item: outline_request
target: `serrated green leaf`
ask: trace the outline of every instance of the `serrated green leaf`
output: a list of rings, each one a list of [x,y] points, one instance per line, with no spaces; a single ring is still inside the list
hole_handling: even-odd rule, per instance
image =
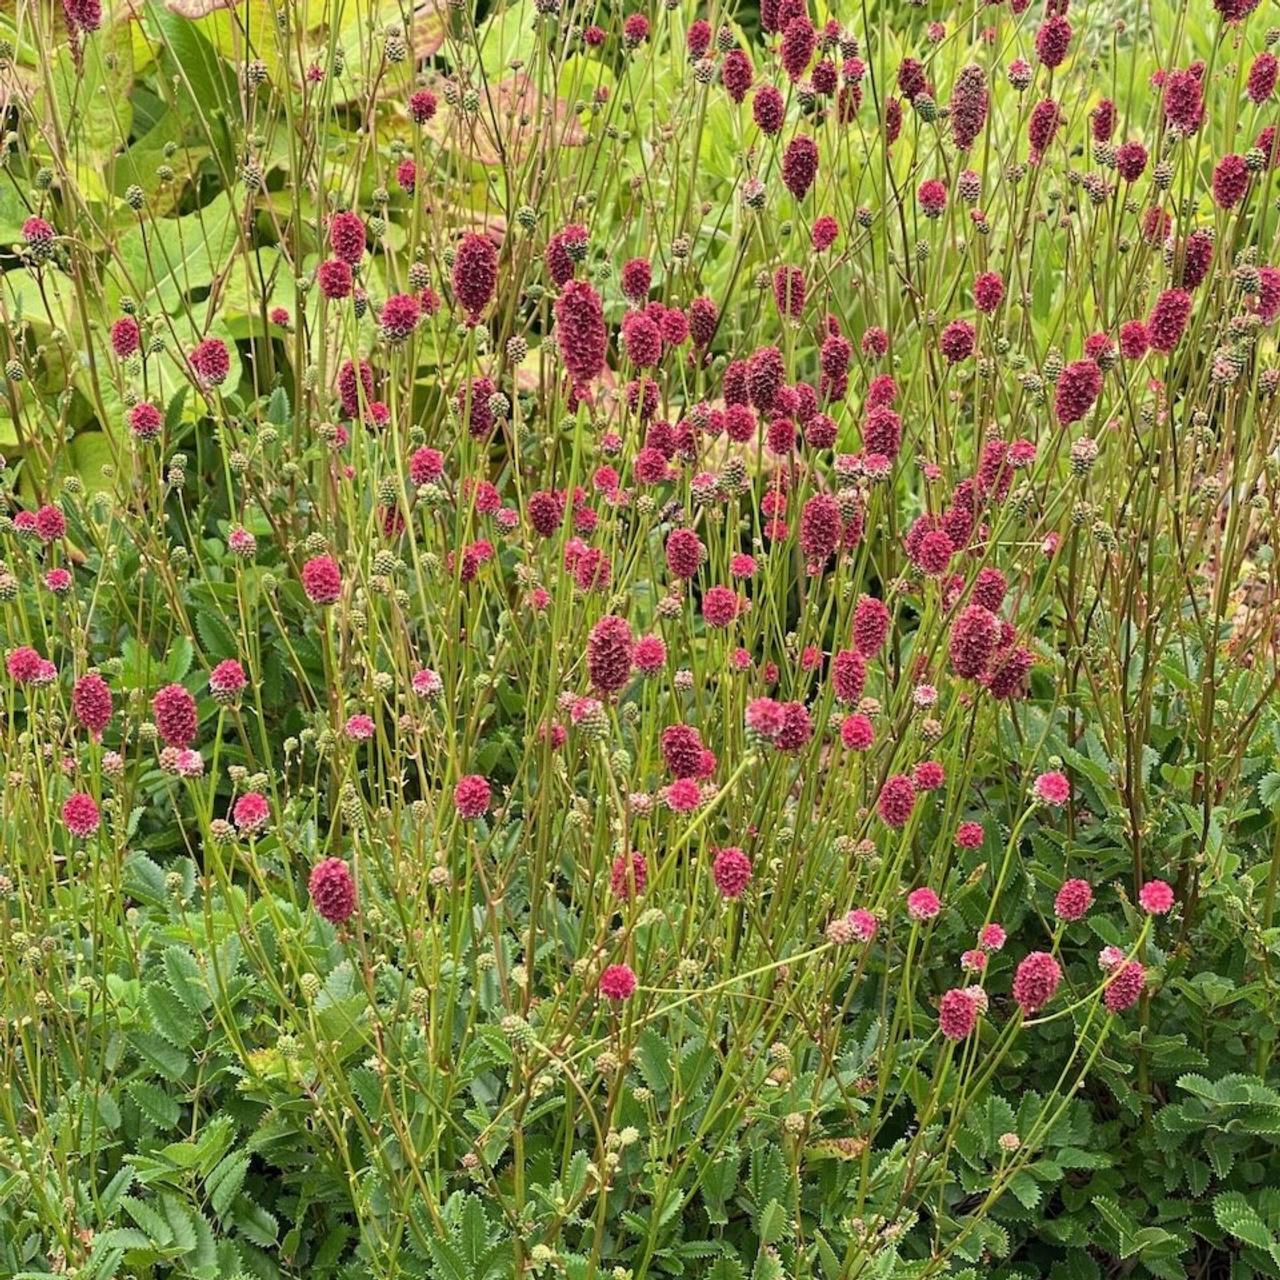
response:
[[[1274,1242],[1272,1234],[1261,1217],[1244,1195],[1237,1191],[1227,1191],[1216,1196],[1213,1203],[1214,1216],[1219,1226],[1225,1231],[1246,1243],[1268,1251]]]

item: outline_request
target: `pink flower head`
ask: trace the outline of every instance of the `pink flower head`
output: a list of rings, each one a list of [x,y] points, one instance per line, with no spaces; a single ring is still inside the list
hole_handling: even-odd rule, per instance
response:
[[[82,792],[75,792],[69,796],[62,806],[61,814],[64,825],[72,835],[81,838],[87,838],[96,832],[100,824],[100,816],[97,804],[89,794]]]
[[[731,588],[721,585],[710,587],[704,594],[702,601],[702,615],[709,626],[720,628],[729,626],[737,616],[739,607],[739,598]]]
[[[864,943],[868,943],[874,939],[878,928],[878,922],[873,913],[863,908],[857,908],[850,911],[846,917],[853,938]]]
[[[190,362],[199,379],[206,385],[216,386],[225,381],[230,371],[230,359],[226,345],[222,340],[215,338],[208,338],[201,341],[190,353]]]
[[[40,507],[35,514],[34,529],[39,539],[47,544],[60,540],[66,534],[66,520],[60,508],[50,503]]]
[[[784,718],[782,706],[772,698],[762,697],[748,702],[745,712],[745,723],[748,734],[759,740],[772,741],[781,730]]]
[[[939,762],[927,760],[919,763],[915,766],[912,775],[913,782],[918,791],[929,791],[936,790],[945,784],[945,770]]]
[[[977,1005],[967,989],[954,988],[945,993],[939,1005],[939,1027],[944,1037],[957,1042],[966,1038],[972,1031],[976,1023],[978,1011]]]
[[[1061,981],[1062,971],[1056,959],[1047,952],[1035,951],[1024,957],[1017,967],[1013,987],[1013,998],[1024,1014],[1034,1013],[1050,1001],[1056,992]]]
[[[733,899],[740,897],[751,878],[752,870],[750,860],[740,848],[730,846],[719,850],[713,862],[713,878],[717,888],[724,898]]]
[[[196,737],[198,721],[196,702],[193,697],[181,684],[173,683],[162,688],[153,696],[152,709],[157,731],[165,745],[180,748],[188,748]]]
[[[621,853],[615,858],[611,866],[610,885],[612,893],[618,898],[631,898],[640,894],[644,891],[648,876],[647,863],[642,853],[632,851],[629,857]]]
[[[1065,922],[1077,921],[1084,917],[1093,901],[1093,890],[1086,880],[1077,878],[1068,880],[1061,886],[1055,898],[1054,911],[1057,918]]]
[[[964,849],[976,849],[981,847],[984,841],[984,832],[981,824],[975,821],[966,821],[959,824],[956,831],[955,840],[957,847]]]
[[[340,597],[342,582],[340,567],[332,557],[321,555],[309,559],[303,566],[301,577],[304,590],[309,600],[314,604],[327,605],[334,603]]]
[[[1138,897],[1140,906],[1151,915],[1163,915],[1169,912],[1174,904],[1174,894],[1170,886],[1162,880],[1155,879],[1147,882],[1141,887]]]
[[[1002,949],[1007,939],[1006,932],[1000,924],[993,922],[983,926],[979,934],[979,946],[986,951],[998,951]]]
[[[8,653],[6,660],[6,668],[10,677],[15,683],[34,686],[39,686],[51,683],[57,676],[56,666],[50,661],[41,657],[36,651],[28,646],[19,646]]]
[[[237,829],[246,834],[256,833],[266,827],[270,814],[268,802],[260,792],[252,791],[243,794],[237,798],[232,811],[232,819]]]
[[[936,892],[928,887],[921,887],[912,891],[907,898],[907,907],[909,916],[916,921],[925,921],[934,919],[940,914],[942,904]]]
[[[491,802],[491,790],[489,782],[481,775],[474,774],[462,777],[455,786],[453,796],[455,809],[461,818],[469,820],[481,818],[488,810]]]
[[[635,669],[645,674],[651,674],[660,670],[665,666],[667,659],[667,647],[662,637],[656,634],[649,634],[636,640],[632,653],[633,664]]]
[[[365,741],[373,737],[375,730],[375,724],[372,718],[366,714],[358,713],[350,716],[345,723],[344,730],[347,737],[355,741]]]
[[[615,964],[607,967],[602,973],[599,980],[599,992],[607,999],[614,1002],[620,1002],[627,999],[635,992],[637,983],[636,976],[631,967],[625,964]]]
[[[1038,776],[1033,785],[1032,792],[1037,801],[1057,807],[1065,805],[1070,797],[1070,783],[1064,774],[1058,771],[1048,771]]]
[[[845,717],[841,723],[840,729],[841,741],[846,748],[853,751],[866,751],[873,745],[875,736],[872,722],[865,714],[854,713]]]
[[[411,680],[411,687],[416,695],[429,700],[437,698],[443,692],[443,683],[440,677],[433,669],[423,668],[415,673]]]
[[[224,703],[234,702],[247,685],[247,678],[241,664],[233,659],[227,659],[214,666],[209,678],[209,687],[211,695],[216,701]]]
[[[111,718],[113,711],[113,701],[111,691],[105,680],[98,673],[89,673],[76,681],[72,693],[72,710],[77,721],[96,739],[100,738]]]
[[[1112,968],[1112,975],[1106,985],[1103,997],[1105,1006],[1111,1013],[1121,1013],[1136,1004],[1142,993],[1145,985],[1145,970],[1141,962],[1131,961]]]
[[[905,827],[914,808],[916,797],[915,786],[907,775],[898,774],[889,777],[882,788],[878,803],[878,811],[882,820],[889,826],[896,829]]]
[[[702,785],[694,778],[679,778],[664,789],[663,798],[668,808],[677,813],[685,813],[694,811],[701,805],[703,798]]]

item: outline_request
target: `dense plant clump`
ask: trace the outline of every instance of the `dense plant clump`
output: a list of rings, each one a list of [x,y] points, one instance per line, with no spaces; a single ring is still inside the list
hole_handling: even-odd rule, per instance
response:
[[[0,142],[0,700],[0,1275],[157,1278],[865,1280],[1280,1276],[1280,707],[1276,656],[1280,277],[1275,42],[1254,0],[1162,0],[1140,11],[1053,1],[904,6],[505,3],[40,0],[0,15],[5,134]]]

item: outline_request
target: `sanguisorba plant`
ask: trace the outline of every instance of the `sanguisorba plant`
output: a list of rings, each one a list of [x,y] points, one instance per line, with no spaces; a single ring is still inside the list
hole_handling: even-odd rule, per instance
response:
[[[108,1277],[665,1277],[717,1280],[1280,1275],[1277,900],[1280,872],[1276,610],[1277,60],[1255,0],[1159,0],[1147,7],[958,1],[951,9],[766,0],[756,9],[533,0],[406,9],[386,0],[20,0],[2,16],[0,623],[0,1275]]]

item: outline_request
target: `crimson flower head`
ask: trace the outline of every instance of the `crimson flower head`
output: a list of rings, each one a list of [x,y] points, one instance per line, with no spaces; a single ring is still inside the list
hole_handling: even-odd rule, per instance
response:
[[[111,718],[113,711],[113,700],[109,686],[100,674],[92,672],[77,680],[72,690],[72,710],[76,719],[95,739],[100,738]]]
[[[1072,29],[1068,20],[1059,14],[1050,14],[1037,30],[1035,41],[1037,55],[1044,66],[1050,69],[1056,68],[1065,60],[1072,34]]]
[[[1004,294],[1003,280],[998,272],[990,271],[979,274],[974,280],[973,289],[974,302],[977,309],[985,314],[993,313],[999,306]]]
[[[1145,324],[1149,349],[1166,354],[1174,350],[1184,333],[1191,313],[1191,297],[1184,289],[1171,289],[1160,293]]]
[[[648,296],[652,282],[652,266],[647,258],[635,258],[627,261],[623,266],[620,277],[623,294],[633,302],[643,302]]]
[[[1203,104],[1201,78],[1191,69],[1174,72],[1166,78],[1164,86],[1164,107],[1166,117],[1170,124],[1188,135],[1198,130],[1203,120]]]
[[[362,259],[366,248],[366,228],[359,215],[351,211],[343,211],[334,215],[330,222],[329,239],[333,254],[353,267],[358,266]]]
[[[355,885],[347,864],[339,858],[332,857],[323,860],[315,865],[309,877],[309,893],[318,913],[327,921],[336,925],[345,924],[355,911],[356,897]]]
[[[1258,6],[1260,0],[1214,0],[1214,7],[1226,22],[1233,23],[1241,22],[1251,14]]]
[[[938,341],[939,349],[949,364],[957,364],[973,354],[976,336],[973,326],[966,320],[958,319],[951,322],[942,330]]]
[[[1057,102],[1052,99],[1044,98],[1033,107],[1028,124],[1028,137],[1031,148],[1031,161],[1037,164],[1051,144],[1063,119],[1063,114]]]
[[[751,102],[751,117],[759,126],[760,132],[772,135],[780,131],[786,112],[786,105],[782,98],[782,94],[774,84],[761,84]]]
[[[650,32],[650,25],[647,17],[641,13],[633,13],[626,18],[623,25],[624,42],[630,47],[635,47],[647,40]]]
[[[599,989],[602,996],[611,1001],[618,1002],[626,1000],[634,993],[637,983],[635,972],[627,964],[615,964],[609,966],[603,971],[599,980]]]
[[[1036,950],[1024,957],[1016,969],[1012,995],[1024,1014],[1035,1013],[1052,999],[1061,981],[1062,971],[1056,959],[1048,953]]]
[[[554,306],[557,343],[564,367],[577,387],[586,387],[604,372],[607,340],[600,296],[591,284],[584,281],[570,281],[564,287]]]
[[[1117,148],[1115,155],[1117,173],[1125,182],[1135,183],[1145,170],[1148,160],[1148,150],[1138,141],[1127,141]]]
[[[816,33],[812,23],[806,15],[797,15],[788,22],[784,30],[779,52],[783,67],[792,82],[799,80],[808,67],[817,43]]]
[[[69,27],[74,31],[85,33],[92,33],[100,28],[102,21],[102,11],[101,0],[63,0],[63,8]]]
[[[76,792],[69,796],[62,806],[61,814],[64,825],[72,835],[81,838],[87,838],[96,832],[100,824],[100,816],[98,806],[89,794],[82,792]]]
[[[1071,363],[1063,369],[1058,381],[1055,398],[1055,412],[1061,425],[1069,425],[1085,417],[1096,401],[1101,391],[1103,379],[1101,370],[1093,359],[1083,359]]]
[[[451,277],[454,295],[471,321],[475,320],[488,304],[496,288],[498,262],[496,250],[487,236],[471,233],[464,237],[456,248]]]
[[[834,244],[840,233],[839,222],[832,215],[822,215],[815,220],[811,228],[811,242],[816,251],[823,252]]]
[[[355,280],[350,264],[337,256],[323,261],[317,269],[316,280],[322,294],[326,299],[337,300],[351,296]]]
[[[1215,203],[1222,209],[1230,209],[1242,200],[1248,187],[1249,173],[1244,157],[1234,153],[1223,156],[1215,166],[1212,177],[1212,192]]]
[[[383,337],[392,344],[401,342],[408,338],[416,328],[421,318],[421,308],[417,299],[411,295],[397,294],[388,298],[383,306],[378,319]]]
[[[110,333],[110,339],[113,350],[118,358],[125,359],[138,351],[141,343],[141,332],[137,320],[131,316],[123,316],[113,324]]]
[[[181,684],[173,683],[160,689],[153,697],[152,710],[158,734],[165,745],[181,749],[189,747],[196,737],[198,721],[197,708],[194,698]]]
[[[411,117],[416,124],[421,125],[428,123],[436,114],[437,106],[437,100],[435,95],[431,90],[423,88],[413,93],[409,100],[409,109]]]
[[[697,534],[692,530],[678,527],[669,534],[666,545],[666,560],[669,571],[676,577],[682,579],[691,579],[696,575],[705,555],[705,549]]]
[[[926,217],[933,218],[939,217],[945,209],[947,198],[947,187],[941,180],[935,178],[926,180],[920,184],[917,194],[921,209]]]
[[[754,69],[748,54],[740,48],[735,47],[726,54],[721,64],[721,82],[728,94],[735,103],[742,103],[754,80]]]
[[[1260,105],[1273,95],[1277,82],[1277,74],[1280,69],[1280,64],[1275,55],[1266,50],[1258,54],[1251,65],[1246,85],[1246,94],[1254,104]]]
[[[819,158],[816,142],[805,134],[792,139],[783,154],[782,175],[784,184],[796,200],[802,200],[812,186],[818,170]]]
[[[205,338],[190,352],[190,361],[193,368],[203,383],[216,386],[225,381],[230,371],[230,359],[225,343],[218,338]]]
[[[949,106],[950,123],[954,142],[958,150],[967,150],[980,135],[986,123],[989,106],[989,95],[986,83],[986,75],[981,66],[974,62],[962,68],[957,77]]]
[[[339,597],[342,583],[341,572],[335,560],[329,556],[321,555],[310,559],[304,564],[301,577],[304,590],[309,600],[313,603],[323,605],[333,604]]]

